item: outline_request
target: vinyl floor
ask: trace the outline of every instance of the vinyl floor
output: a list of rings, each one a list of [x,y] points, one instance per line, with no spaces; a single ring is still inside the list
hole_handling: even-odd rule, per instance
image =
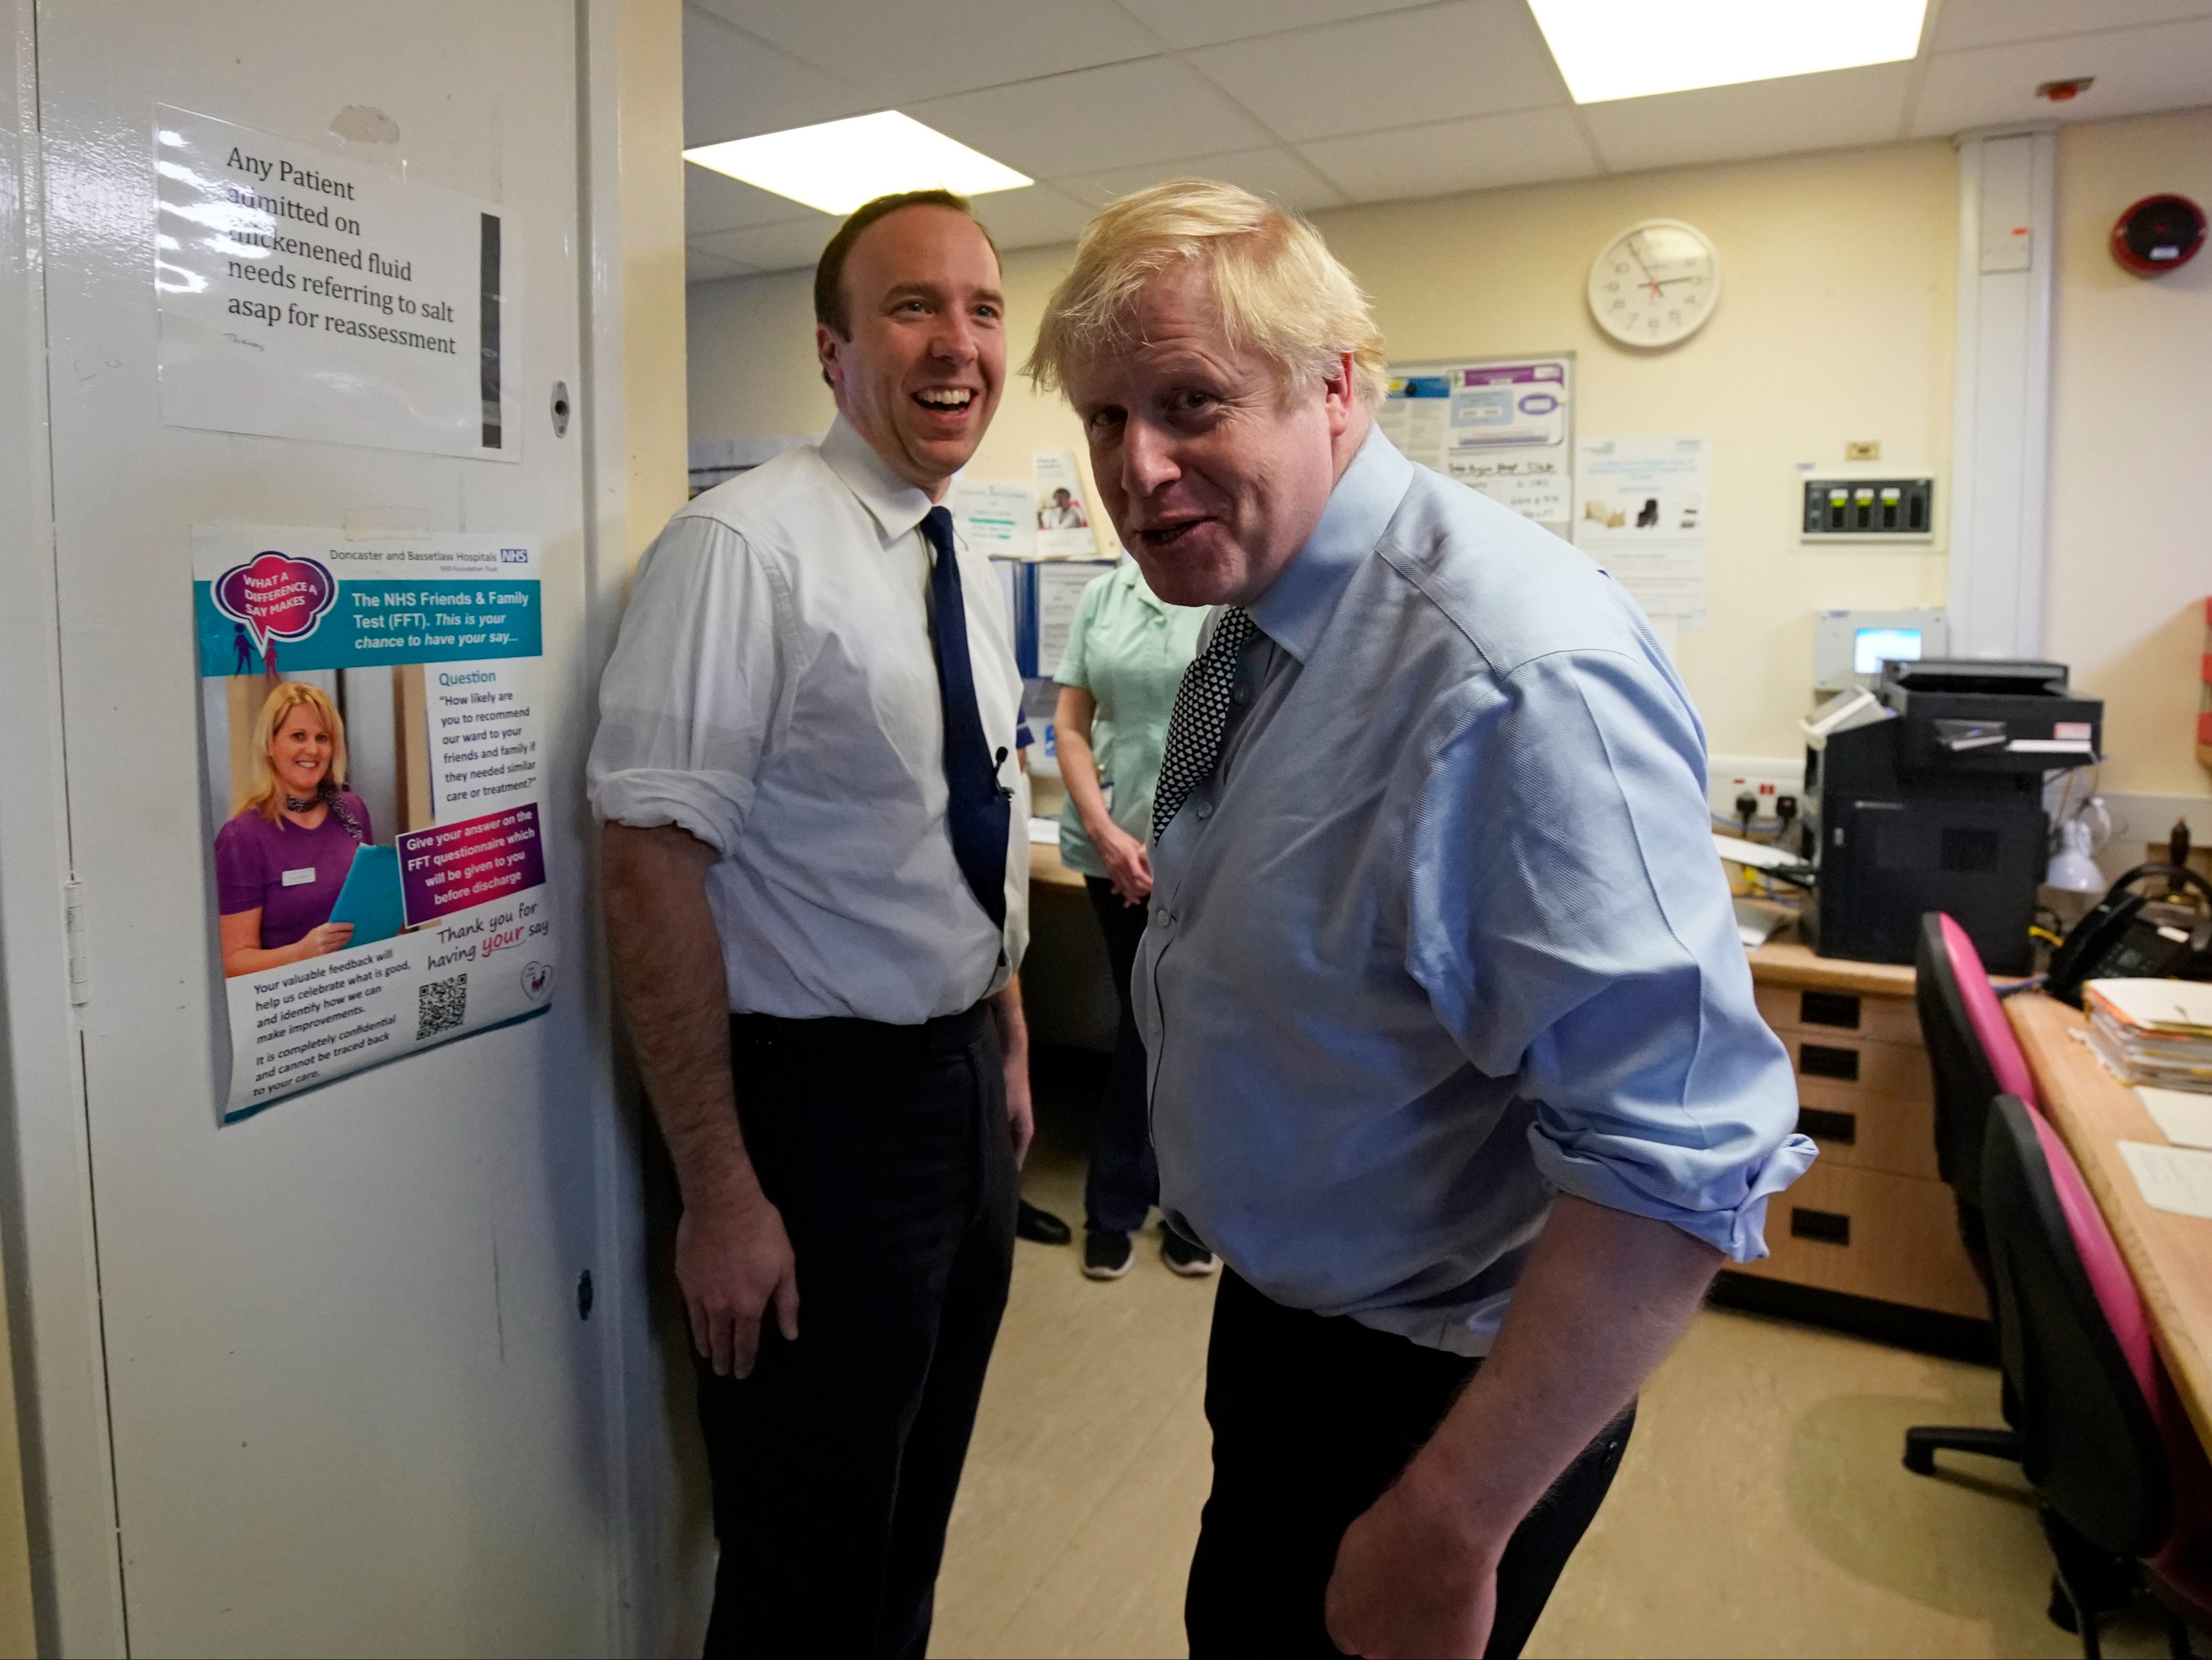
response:
[[[1620,1477],[1533,1636],[1531,1656],[2052,1656],[2078,1655],[2079,1642],[2046,1621],[2050,1562],[2017,1469],[1961,1457],[1937,1481],[1911,1476],[1899,1463],[1903,1431],[1914,1423],[1998,1423],[1995,1372],[1756,1316],[1709,1310],[1650,1383]],[[1160,1264],[1155,1227],[1127,1278],[1099,1284],[1080,1276],[1076,1249],[1024,1244],[947,1550],[930,1654],[936,1657],[1182,1656],[1182,1586],[1209,1479],[1202,1361],[1214,1282],[1179,1280]],[[1024,1181],[1028,1196],[1079,1226],[1081,1177],[1097,1067],[1087,1057],[1048,1052],[1039,1059],[1041,1136]],[[2162,1631],[2147,1617],[2119,1616],[2105,1626],[2105,1653],[2116,1657],[2163,1655]]]

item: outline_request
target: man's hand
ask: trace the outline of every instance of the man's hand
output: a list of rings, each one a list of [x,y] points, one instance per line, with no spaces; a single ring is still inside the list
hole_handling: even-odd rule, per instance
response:
[[[991,1000],[991,1013],[1001,1042],[1004,1061],[1004,1079],[1013,1158],[1018,1170],[1024,1163],[1035,1131],[1028,1060],[1028,1041],[1018,977],[1012,977]]]
[[[798,1339],[799,1300],[794,1257],[779,1213],[752,1181],[738,1195],[715,1202],[688,1204],[678,1222],[674,1271],[684,1295],[695,1347],[719,1375],[744,1378],[754,1369],[764,1315],[772,1303],[778,1326],[787,1341]]]
[[[1107,869],[1109,879],[1126,904],[1133,906],[1146,903],[1154,885],[1147,847],[1142,842],[1108,821],[1091,830],[1092,842]]]
[[[1345,1652],[1376,1660],[1482,1656],[1488,1639],[1495,1608],[1497,1565],[1509,1535],[1486,1541],[1469,1530],[1465,1505],[1454,1496],[1434,1492],[1418,1457],[1404,1476],[1351,1526],[1340,1545],[1325,1600],[1325,1622],[1330,1639]]]

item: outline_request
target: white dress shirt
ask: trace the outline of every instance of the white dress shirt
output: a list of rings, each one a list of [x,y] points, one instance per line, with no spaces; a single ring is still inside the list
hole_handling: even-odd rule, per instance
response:
[[[1027,939],[1028,788],[1014,753],[1021,683],[1000,584],[987,557],[963,545],[958,555],[979,716],[1006,785],[1012,789],[1004,929],[994,927],[962,876],[947,830],[942,713],[928,616],[928,551],[918,527],[932,505],[924,493],[896,477],[841,417],[819,444],[789,452],[699,496],[678,514],[645,555],[601,689],[600,723],[586,769],[592,804],[599,818],[638,827],[678,824],[720,854],[707,879],[734,1011],[801,1018],[845,1016],[905,1025],[963,1010],[1006,983]]]

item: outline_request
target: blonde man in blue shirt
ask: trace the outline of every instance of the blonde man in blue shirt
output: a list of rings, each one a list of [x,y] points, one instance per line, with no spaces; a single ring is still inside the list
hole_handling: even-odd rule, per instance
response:
[[[1158,1196],[1158,1174],[1146,1109],[1145,1056],[1129,989],[1134,958],[1147,923],[1152,879],[1147,843],[1154,796],[1174,696],[1193,655],[1205,611],[1166,604],[1152,593],[1133,559],[1122,562],[1085,587],[1056,678],[1060,686],[1055,715],[1059,762],[1067,795],[1060,822],[1062,862],[1084,876],[1106,947],[1121,1012],[1114,1055],[1092,1141],[1085,1185],[1086,1235],[1082,1265],[1085,1276],[1103,1281],[1125,1275],[1134,1260],[1131,1235],[1142,1228]],[[1175,1274],[1200,1278],[1215,1272],[1218,1261],[1210,1251],[1163,1225],[1162,1261]]]
[[[1153,813],[1152,920],[1134,974],[1165,1211],[1223,1258],[1206,1382],[1215,1470],[1186,1601],[1192,1655],[1514,1656],[1618,1468],[1641,1383],[1682,1332],[1719,1265],[1762,1256],[1765,1205],[1809,1164],[1786,1052],[1759,1018],[1727,890],[1710,843],[1702,733],[1687,695],[1636,605],[1580,552],[1474,491],[1410,462],[1373,428],[1385,356],[1364,295],[1311,227],[1231,186],[1185,180],[1126,197],[1093,220],[1046,313],[1031,373],[1066,392],[1085,427],[1102,505],[1162,599],[1218,607],[1177,694]]]

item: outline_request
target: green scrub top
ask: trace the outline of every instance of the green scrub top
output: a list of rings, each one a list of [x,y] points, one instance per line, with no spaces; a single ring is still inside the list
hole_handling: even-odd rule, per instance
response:
[[[1079,599],[1064,655],[1054,678],[1060,684],[1089,691],[1097,702],[1090,735],[1110,816],[1115,825],[1143,842],[1150,839],[1150,820],[1173,704],[1183,672],[1193,659],[1207,608],[1170,605],[1154,596],[1133,559],[1125,555],[1116,569],[1091,581]],[[1060,845],[1063,861],[1073,871],[1103,878],[1108,873],[1070,798],[1060,812]]]

